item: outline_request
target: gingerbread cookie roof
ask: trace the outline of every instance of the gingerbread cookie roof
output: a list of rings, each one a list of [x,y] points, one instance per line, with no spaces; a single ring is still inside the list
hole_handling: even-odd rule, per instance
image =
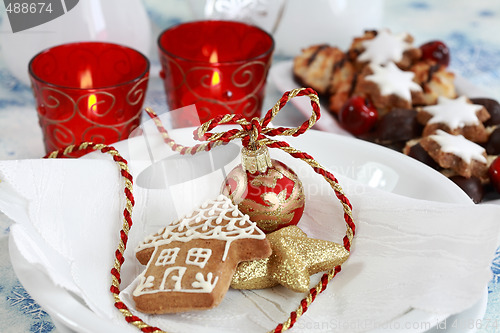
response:
[[[193,239],[216,239],[226,241],[229,243],[234,240],[248,238],[261,239],[265,239],[265,234],[259,229],[255,223],[250,220],[248,215],[242,213],[232,202],[229,198],[223,195],[219,195],[215,200],[210,200],[202,204],[197,210],[174,223],[162,229],[157,233],[146,238],[136,249],[137,252],[147,248],[164,245],[177,241],[188,242]]]
[[[411,44],[404,40],[409,36],[405,33],[397,34],[392,34],[389,30],[385,29],[386,30],[380,30],[377,35],[372,39],[366,40],[361,43],[365,49],[364,52],[359,55],[358,60],[361,61],[366,61],[378,65],[384,65],[390,62],[398,62],[402,60],[404,50],[411,48]]]

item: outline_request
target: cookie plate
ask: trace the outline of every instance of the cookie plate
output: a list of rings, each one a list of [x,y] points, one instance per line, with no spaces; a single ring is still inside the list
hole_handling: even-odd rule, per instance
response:
[[[356,179],[376,188],[419,199],[427,199],[445,202],[472,204],[469,198],[455,185],[445,177],[417,161],[383,147],[344,136],[312,130],[298,140],[296,138],[293,144],[296,148],[309,153],[321,162],[325,167],[335,170],[337,174],[342,174],[342,170],[362,169],[367,166],[372,170],[376,167],[378,180],[383,180],[377,182],[364,178]],[[14,269],[21,282],[30,294],[53,318],[60,332],[108,332],[112,331],[129,332],[137,332],[135,328],[126,324],[124,320],[114,322],[101,317],[88,309],[81,300],[65,290],[54,285],[46,275],[27,263],[20,253],[11,236],[10,241],[10,255]],[[393,321],[394,325],[388,325],[371,333],[394,332],[394,327],[405,327],[405,323],[425,323],[404,332],[423,332],[446,318],[416,310],[412,310]],[[484,294],[480,301],[464,313],[471,319],[482,318],[486,307],[487,294]],[[133,152],[136,140],[132,139],[113,145],[120,151]],[[213,329],[200,327],[200,331],[214,331]],[[335,154],[331,154],[328,147],[335,147]],[[192,133],[188,128],[185,133]],[[168,329],[175,331],[175,326]],[[318,142],[325,143],[318,146]],[[448,332],[440,329],[439,332]]]

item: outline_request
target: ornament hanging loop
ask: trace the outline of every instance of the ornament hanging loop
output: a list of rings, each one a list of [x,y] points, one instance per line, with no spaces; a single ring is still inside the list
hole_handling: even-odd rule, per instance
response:
[[[260,149],[261,145],[258,141],[261,134],[262,127],[261,124],[260,119],[256,117],[254,117],[251,121],[251,131],[249,131],[249,142],[247,147],[246,148],[251,150],[256,151]]]

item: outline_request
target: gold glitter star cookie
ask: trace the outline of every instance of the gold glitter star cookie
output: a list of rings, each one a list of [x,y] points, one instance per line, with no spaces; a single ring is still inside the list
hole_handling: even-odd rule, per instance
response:
[[[235,289],[261,289],[275,286],[280,284],[296,292],[305,292],[309,290],[310,282],[310,275],[331,269],[336,266],[341,265],[347,258],[349,253],[342,245],[328,241],[310,238],[299,228],[295,226],[290,226],[266,235],[272,249],[272,253],[270,257],[263,259],[243,262],[239,264],[232,278],[231,287]]]

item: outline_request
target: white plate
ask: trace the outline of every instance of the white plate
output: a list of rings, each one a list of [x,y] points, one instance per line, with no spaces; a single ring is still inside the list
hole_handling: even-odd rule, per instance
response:
[[[307,152],[317,159],[326,167],[338,174],[343,174],[356,178],[356,174],[345,174],[353,170],[358,170],[369,167],[371,177],[367,177],[366,171],[358,180],[367,184],[399,194],[415,198],[467,204],[472,204],[470,200],[465,193],[445,177],[419,162],[401,154],[374,144],[351,138],[318,131],[311,130],[300,138],[295,139],[290,143],[296,148]],[[126,326],[125,321],[117,323],[106,320],[98,316],[83,305],[81,301],[65,290],[55,286],[47,276],[26,262],[20,253],[11,236],[10,243],[10,255],[14,269],[21,282],[30,294],[52,317],[61,332],[68,332],[67,327],[78,332],[138,332],[131,326]],[[394,321],[395,325],[375,332],[398,332],[393,327],[404,327],[404,323],[412,323],[419,322],[434,325],[444,318],[416,310],[412,310]],[[480,302],[467,311],[470,318],[483,318],[487,297],[483,297]],[[135,144],[137,138],[114,145],[126,158],[128,153],[133,153]],[[184,133],[174,133],[182,137],[193,130],[185,128]],[[422,332],[422,329],[415,329],[410,332]],[[334,148],[335,154],[331,153]]]
[[[269,75],[271,79],[276,85],[281,92],[283,92],[297,88],[298,84],[293,78],[293,61],[282,61],[272,65]],[[328,108],[325,104],[321,103],[321,118],[317,123],[314,128],[323,131],[352,136],[352,135],[340,126],[334,116],[328,112]],[[455,83],[458,94],[463,94],[472,98],[475,97],[491,97],[487,93],[472,84],[462,77],[455,75]],[[309,100],[304,98],[295,98],[291,100],[301,113],[308,117],[310,116],[311,109]]]

